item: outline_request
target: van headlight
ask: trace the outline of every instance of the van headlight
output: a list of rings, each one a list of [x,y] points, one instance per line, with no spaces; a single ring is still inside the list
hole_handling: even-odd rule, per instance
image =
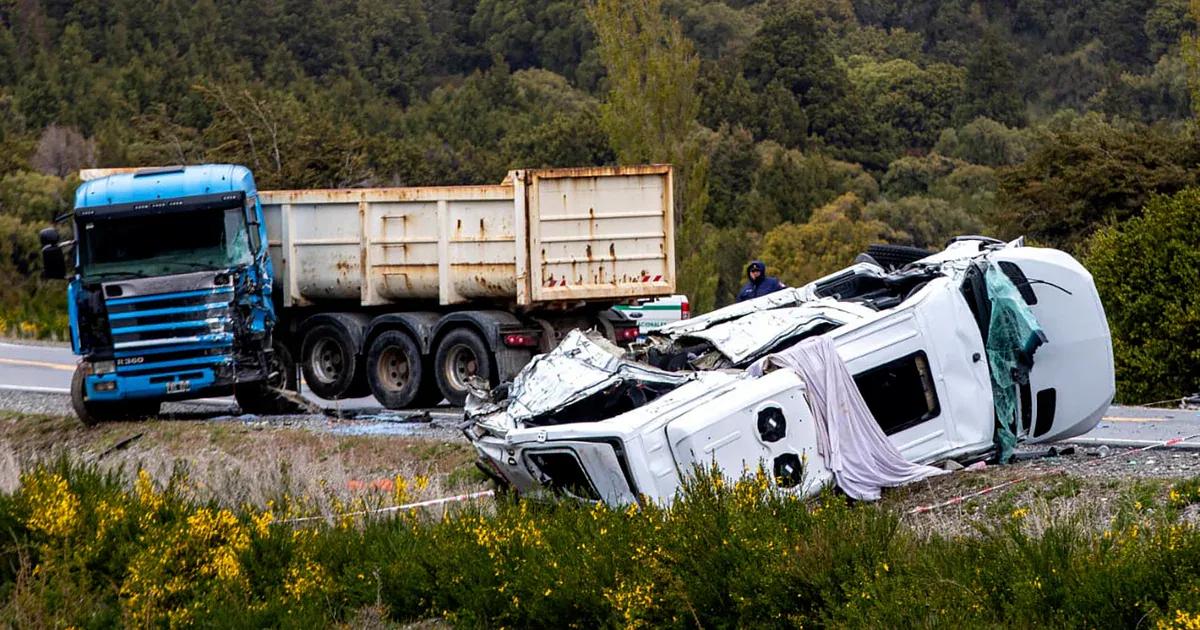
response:
[[[100,375],[109,374],[115,372],[115,362],[111,360],[99,361],[91,363],[91,373],[95,375]]]

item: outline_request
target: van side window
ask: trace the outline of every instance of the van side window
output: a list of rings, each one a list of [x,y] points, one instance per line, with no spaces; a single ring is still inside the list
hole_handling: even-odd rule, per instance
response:
[[[885,434],[891,435],[936,417],[941,413],[937,395],[930,371],[927,355],[923,351],[919,351],[872,368],[854,376],[857,385],[867,405]]]

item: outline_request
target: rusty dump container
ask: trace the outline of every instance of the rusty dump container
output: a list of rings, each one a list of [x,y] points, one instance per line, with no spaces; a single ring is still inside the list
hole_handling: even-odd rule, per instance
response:
[[[614,301],[672,294],[675,285],[671,167],[663,165],[513,171],[498,185],[362,189],[260,191],[275,272],[275,291],[282,291],[284,306],[302,306],[331,301],[356,301],[367,307],[409,300],[434,300],[443,305],[465,304],[473,300],[501,301],[529,308],[557,303],[570,304],[581,300]]]

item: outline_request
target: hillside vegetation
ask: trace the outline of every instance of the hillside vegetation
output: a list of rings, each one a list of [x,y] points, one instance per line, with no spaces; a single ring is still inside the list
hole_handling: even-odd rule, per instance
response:
[[[761,256],[787,283],[800,283],[846,264],[870,242],[887,242],[937,248],[959,232],[1018,237],[1085,255],[1093,232],[1138,216],[1155,194],[1172,194],[1196,184],[1200,152],[1191,110],[1195,20],[1185,0],[1016,0],[1004,3],[923,0],[759,1],[649,0],[645,2],[497,0],[80,1],[0,0],[0,299],[0,329],[12,335],[56,336],[65,330],[62,286],[37,280],[36,230],[69,208],[78,167],[226,161],[247,164],[263,188],[498,182],[509,168],[660,161],[677,164],[679,285],[700,312],[732,301],[747,261]],[[1185,394],[1193,382],[1131,386],[1122,372],[1123,394],[1156,396]],[[1180,353],[1200,350],[1199,334]],[[1131,290],[1116,281],[1100,283],[1113,290]]]

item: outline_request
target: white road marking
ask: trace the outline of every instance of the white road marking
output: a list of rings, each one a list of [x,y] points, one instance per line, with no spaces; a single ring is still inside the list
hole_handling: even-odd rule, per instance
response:
[[[67,395],[71,394],[69,388],[60,388],[40,386],[0,384],[0,391],[14,391],[38,393],[60,394]],[[204,398],[202,399],[175,401],[184,404],[196,404],[214,406],[222,406],[226,407],[236,405],[234,399],[230,398]]]
[[[1132,439],[1097,437],[1078,437],[1065,440],[1061,443],[1066,443],[1087,446],[1098,446],[1105,445],[1119,447],[1144,447],[1164,444],[1162,440],[1154,440]],[[1170,448],[1189,450],[1200,450],[1200,442],[1191,442],[1185,441],[1169,445]]]
[[[39,386],[12,385],[0,384],[0,391],[19,391],[39,393],[70,394],[69,388],[59,388]]]

